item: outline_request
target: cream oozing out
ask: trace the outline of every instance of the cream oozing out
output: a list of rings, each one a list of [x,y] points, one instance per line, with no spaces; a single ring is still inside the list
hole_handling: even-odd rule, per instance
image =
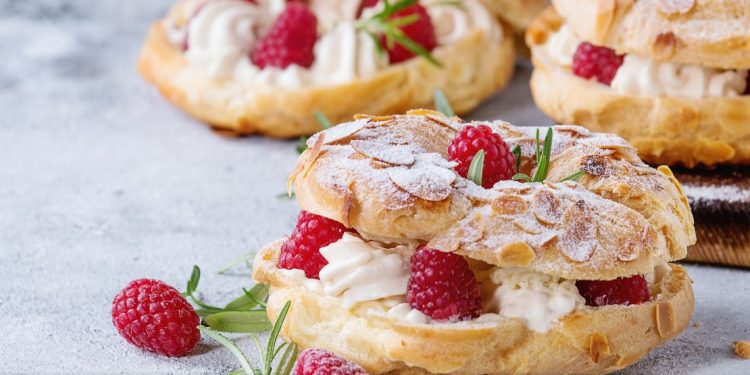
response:
[[[726,70],[667,62],[662,62],[631,55],[626,55],[623,62],[611,83],[611,89],[620,94],[658,96],[687,97],[691,98],[714,97],[734,97],[742,95],[746,88],[748,71]],[[571,67],[574,53],[581,40],[575,36],[567,25],[563,25],[558,31],[550,36],[543,47],[546,54],[557,64],[564,67]]]
[[[254,3],[246,0],[184,0],[185,13],[193,16],[186,25],[179,25],[168,17],[163,23],[168,37],[174,46],[182,47],[186,37],[188,48],[184,55],[192,65],[216,79],[236,79],[243,82],[265,86],[289,88],[347,83],[359,77],[369,76],[388,67],[387,58],[378,54],[373,40],[364,32],[356,29],[357,15],[360,1],[354,0],[311,0],[308,5],[318,18],[318,40],[314,48],[315,62],[308,68],[292,65],[284,69],[269,67],[261,70],[253,64],[249,56],[260,39],[286,5],[286,0],[259,0]],[[498,39],[502,38],[502,32],[477,0],[463,0],[461,7],[439,4],[434,0],[424,0],[434,24],[439,45],[454,43],[472,31],[481,29],[489,36]],[[365,11],[362,17],[372,13]]]

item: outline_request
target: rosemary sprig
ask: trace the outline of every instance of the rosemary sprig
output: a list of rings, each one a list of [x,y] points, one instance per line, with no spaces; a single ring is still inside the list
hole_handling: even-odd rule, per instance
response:
[[[357,23],[357,29],[364,31],[373,40],[378,55],[382,56],[384,52],[379,39],[380,36],[385,36],[386,46],[390,49],[396,44],[425,59],[436,66],[442,67],[441,63],[433,57],[431,53],[406,35],[401,28],[419,21],[419,16],[415,14],[403,17],[390,18],[396,13],[406,8],[415,4],[418,0],[399,0],[392,4],[389,0],[383,0],[383,10],[367,19],[362,20]]]
[[[443,91],[439,89],[436,89],[434,95],[434,104],[436,109],[447,117],[451,117],[455,116],[455,113]]]
[[[479,150],[472,159],[472,161],[469,167],[467,174],[467,179],[472,180],[477,186],[482,186],[483,171],[484,165],[485,154],[484,150]]]
[[[236,257],[231,260],[216,273],[223,275],[232,268],[239,264],[244,262],[250,266],[247,268],[252,268],[252,263],[247,262],[255,258],[256,252],[252,252],[243,254]]]
[[[203,324],[217,331],[228,332],[265,332],[272,328],[265,312],[268,287],[262,284],[256,284],[249,290],[243,288],[243,294],[229,303],[224,307],[210,305],[199,299],[195,294],[200,280],[201,272],[199,266],[194,266],[187,284],[186,291],[182,294],[199,307],[196,311],[203,319]]]
[[[514,180],[528,182],[541,182],[545,181],[549,171],[549,166],[551,158],[553,131],[550,126],[545,136],[543,144],[540,141],[540,134],[539,129],[536,130],[535,143],[535,155],[537,163],[536,170],[533,177],[522,173],[518,173],[511,178]],[[570,181],[577,181],[581,179],[585,173],[582,169],[575,172],[559,181],[559,182]],[[516,159],[516,170],[520,170],[521,158],[521,149],[519,144],[512,151]]]

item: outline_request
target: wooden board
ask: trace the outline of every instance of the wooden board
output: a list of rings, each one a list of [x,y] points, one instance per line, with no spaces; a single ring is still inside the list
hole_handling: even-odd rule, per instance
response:
[[[683,186],[684,191],[690,202],[695,221],[698,243],[689,249],[687,260],[696,262],[724,264],[733,266],[750,267],[750,167],[728,167],[711,170],[674,170],[676,176]]]

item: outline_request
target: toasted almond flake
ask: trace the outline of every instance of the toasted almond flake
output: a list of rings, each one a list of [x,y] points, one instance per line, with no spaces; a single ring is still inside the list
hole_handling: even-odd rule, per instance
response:
[[[506,244],[499,250],[497,264],[506,267],[529,267],[535,258],[535,254],[532,248],[525,242],[520,241]]]
[[[407,110],[406,115],[420,116],[426,116],[430,115],[442,117],[446,117],[443,113],[435,110],[425,109],[413,109],[408,111]]]
[[[584,200],[579,200],[568,208],[563,215],[564,232],[559,243],[561,252],[571,260],[578,262],[585,262],[589,260],[598,246],[597,237],[597,230],[591,210]]]
[[[670,32],[664,32],[657,35],[652,46],[653,54],[654,59],[660,61],[665,61],[669,59],[674,55],[678,42],[677,38],[674,33]]]
[[[561,208],[561,202],[550,190],[542,189],[535,193],[532,199],[531,207],[534,214],[537,219],[544,224],[553,225],[557,223],[562,215]]]
[[[301,171],[303,176],[306,176],[309,170],[312,166],[314,162],[320,154],[323,145],[326,138],[324,134],[319,133],[314,144],[304,152],[305,157],[300,157],[297,162],[294,169],[290,174],[287,180],[287,193],[291,196],[293,189],[294,180]]]
[[[668,337],[674,332],[675,328],[675,317],[674,310],[672,306],[669,302],[662,302],[654,305],[654,313],[657,331],[661,337]]]
[[[733,344],[733,348],[736,355],[741,358],[746,359],[750,359],[750,341],[735,341]]]
[[[325,135],[325,144],[332,144],[353,135],[364,128],[369,123],[369,119],[358,119],[358,120],[338,125],[335,126],[318,133],[310,138],[307,142],[308,146],[314,144],[320,136]]]
[[[401,146],[385,144],[370,141],[360,140],[353,140],[350,144],[356,151],[370,158],[394,165],[402,165],[406,166],[414,164],[415,160],[412,148],[408,146]]]
[[[669,16],[679,14],[685,14],[692,10],[695,5],[695,0],[659,0],[658,4],[660,11]]]
[[[607,337],[603,334],[599,333],[594,333],[589,336],[589,354],[591,359],[594,363],[598,363],[602,355],[607,355],[611,354],[611,350],[608,341]]]
[[[502,195],[495,198],[492,202],[492,207],[493,211],[501,215],[520,215],[524,213],[528,210],[528,206],[526,202],[522,197],[515,195]]]
[[[452,191],[452,184],[456,178],[456,174],[452,170],[440,167],[430,163],[424,162],[417,162],[411,168],[403,167],[398,167],[390,168],[386,170],[391,181],[397,186],[413,196],[430,201],[440,201],[446,199]]]

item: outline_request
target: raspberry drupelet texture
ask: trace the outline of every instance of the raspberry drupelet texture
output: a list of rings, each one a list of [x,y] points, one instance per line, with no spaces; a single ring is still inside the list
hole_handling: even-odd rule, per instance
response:
[[[298,269],[303,270],[307,278],[319,279],[319,272],[328,263],[320,253],[320,249],[342,238],[346,228],[341,223],[306,211],[301,211],[296,225],[290,236],[281,247],[279,258],[279,267],[286,269]]]
[[[486,125],[469,125],[463,127],[454,138],[449,146],[448,153],[449,159],[458,163],[455,169],[458,174],[466,178],[470,166],[473,158],[479,150],[484,150],[485,154],[484,165],[482,176],[482,187],[489,188],[499,181],[511,179],[516,172],[515,163],[515,157],[501,136],[495,133]]]
[[[390,20],[414,16],[418,19],[414,22],[400,27],[401,31],[409,38],[426,50],[431,52],[437,45],[437,40],[434,27],[426,8],[419,4],[414,4],[393,14],[389,18]],[[381,37],[381,44],[387,51],[390,63],[395,64],[413,58],[415,54],[397,43],[394,42],[391,49],[387,44],[385,36]]]
[[[606,281],[598,280],[580,280],[575,283],[580,293],[585,299],[587,305],[592,306],[619,305],[634,305],[643,303],[650,300],[650,293],[647,282],[644,276],[640,275],[635,276]]]
[[[411,258],[411,273],[407,287],[407,301],[411,307],[420,311],[435,320],[469,320],[479,317],[481,313],[481,297],[478,283],[466,260],[461,256],[424,247],[420,247]]]
[[[114,298],[111,311],[113,324],[121,335],[129,342],[139,348],[156,353],[168,356],[182,356],[191,352],[201,337],[197,327],[200,321],[199,317],[187,300],[174,288],[158,280],[146,279],[139,279],[131,282],[121,291]]]
[[[252,54],[252,62],[260,68],[273,67],[284,69],[290,65],[295,64],[305,67],[310,67],[314,61],[314,48],[317,38],[317,19],[315,14],[300,2],[290,2],[285,9],[277,18],[267,33],[261,40]]]
[[[618,69],[623,63],[624,55],[617,55],[614,50],[604,47],[597,46],[583,41],[577,48],[574,54],[572,69],[574,74],[585,79],[595,78],[599,82],[608,85],[610,85]]]
[[[356,364],[340,357],[333,353],[322,349],[308,349],[301,352],[296,363],[294,371],[294,375],[366,375],[367,373],[363,368]]]

